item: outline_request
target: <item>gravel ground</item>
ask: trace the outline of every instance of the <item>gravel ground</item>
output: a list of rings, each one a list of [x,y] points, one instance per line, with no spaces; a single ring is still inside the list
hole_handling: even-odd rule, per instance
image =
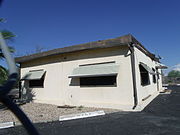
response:
[[[50,122],[38,123],[34,124],[42,135],[179,135],[180,133],[180,86],[171,86],[168,88],[172,90],[171,94],[161,94],[150,103],[143,111],[139,112],[120,112],[108,114],[100,117],[93,117],[91,118],[74,120],[61,122],[57,121]],[[13,128],[4,129],[0,130],[0,135],[28,135],[24,127],[20,125]]]
[[[64,115],[69,114],[73,114],[85,112],[90,112],[94,111],[103,110],[106,112],[104,113],[111,113],[120,111],[121,110],[109,109],[95,108],[81,107],[83,106],[75,107],[64,107],[66,108],[59,107],[55,105],[46,104],[36,103],[28,103],[26,104],[20,106],[20,107],[27,115],[31,120],[34,123],[49,122],[56,121],[60,118],[58,117]],[[1,108],[0,113],[0,123],[3,122],[8,122],[12,121],[16,123],[16,125],[20,125],[21,124],[17,118],[16,118],[14,114],[13,114],[8,110],[7,109],[3,110]]]

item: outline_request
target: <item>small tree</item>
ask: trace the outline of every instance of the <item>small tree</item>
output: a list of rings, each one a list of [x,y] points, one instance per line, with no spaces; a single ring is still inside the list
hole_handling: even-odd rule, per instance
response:
[[[168,77],[174,77],[172,78],[180,77],[180,71],[174,70],[173,70],[168,73]]]

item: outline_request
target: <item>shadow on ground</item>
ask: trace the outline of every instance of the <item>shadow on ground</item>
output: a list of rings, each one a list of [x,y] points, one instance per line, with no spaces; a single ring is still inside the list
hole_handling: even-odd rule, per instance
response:
[[[169,88],[173,90],[171,94],[167,95],[160,95],[152,102],[141,112],[121,112],[105,115],[105,116],[89,118],[63,122],[55,121],[57,122],[42,123],[34,124],[38,129],[42,135],[135,135],[179,135],[180,133],[180,87],[172,86]],[[19,134],[24,135],[28,135],[22,126],[18,126],[14,128],[0,130],[0,134],[13,135],[17,135]]]
[[[7,108],[8,107],[6,107],[2,104],[0,102],[0,110],[3,110]]]

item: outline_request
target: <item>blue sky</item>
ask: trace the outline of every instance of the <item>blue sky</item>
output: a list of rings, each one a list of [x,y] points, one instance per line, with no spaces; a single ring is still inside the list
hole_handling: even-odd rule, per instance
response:
[[[6,23],[0,25],[1,29],[4,28],[13,31],[17,36],[14,42],[9,43],[17,49],[16,55],[21,55],[33,52],[37,46],[42,46],[47,50],[86,42],[118,37],[130,33],[134,36],[149,50],[154,53],[163,57],[162,62],[168,66],[172,66],[180,63],[180,7],[179,9],[180,1],[178,0],[107,0],[5,0],[0,10],[0,17],[7,19]]]

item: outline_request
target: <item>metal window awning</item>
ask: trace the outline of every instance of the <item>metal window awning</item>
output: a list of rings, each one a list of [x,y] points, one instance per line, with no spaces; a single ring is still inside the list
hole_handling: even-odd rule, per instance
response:
[[[159,66],[156,66],[156,68],[161,69],[167,69],[168,67],[167,66],[163,64],[159,64]]]
[[[118,74],[119,66],[118,64],[112,63],[108,63],[106,64],[102,64],[92,65],[80,66],[74,69],[72,73],[69,77],[69,78],[78,77],[88,77],[103,76],[107,76],[116,75]]]
[[[43,70],[38,70],[36,71],[30,71],[21,78],[21,80],[40,80],[42,78],[45,73],[45,71]]]
[[[150,67],[145,64],[141,62],[140,63],[150,74],[155,75],[156,74]]]

